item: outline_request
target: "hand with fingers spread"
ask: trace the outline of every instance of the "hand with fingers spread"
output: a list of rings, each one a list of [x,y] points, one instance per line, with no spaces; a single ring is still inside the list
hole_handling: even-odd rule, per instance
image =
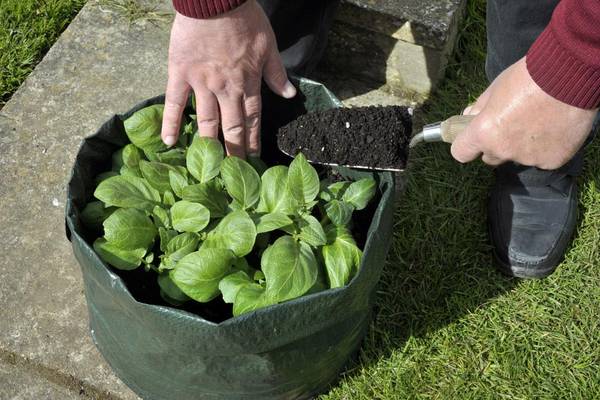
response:
[[[533,166],[543,169],[556,169],[567,163],[582,146],[590,132],[598,110],[589,110],[571,106],[552,97],[542,90],[531,77],[527,69],[525,58],[523,58],[500,74],[481,96],[474,105],[465,109],[464,114],[477,115],[465,132],[459,135],[454,142],[451,149],[453,157],[460,162],[469,162],[480,156],[485,163],[492,165],[498,165],[507,161],[513,161],[522,165]]]
[[[165,144],[172,146],[177,140],[183,112],[191,89],[195,93],[199,132],[201,136],[216,138],[221,125],[227,153],[243,158],[247,155],[258,155],[260,151],[261,82],[263,77],[272,91],[286,98],[293,98],[297,91],[289,81],[281,60],[272,28],[260,5],[254,0],[249,1],[229,12],[207,19],[193,19],[178,13],[172,27],[169,51],[168,79],[161,137]]]

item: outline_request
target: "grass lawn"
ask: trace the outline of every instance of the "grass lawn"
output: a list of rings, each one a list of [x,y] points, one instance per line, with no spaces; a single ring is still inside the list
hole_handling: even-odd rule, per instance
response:
[[[600,396],[600,140],[588,148],[586,171],[580,182],[581,192],[579,228],[565,260],[554,275],[544,281],[522,281],[504,277],[494,270],[486,229],[486,193],[492,181],[491,171],[480,162],[460,166],[450,158],[447,144],[424,145],[413,152],[407,175],[407,189],[397,208],[393,246],[379,289],[376,316],[356,364],[323,400],[400,399],[594,399]],[[448,69],[445,80],[426,108],[425,121],[433,122],[458,112],[487,87],[484,72],[485,48],[485,0],[469,0],[467,18],[460,33],[458,47]]]
[[[0,109],[36,65],[84,4],[86,0],[44,0],[40,1],[28,0],[0,0]]]
[[[426,399],[591,399],[600,397],[600,179],[600,144],[598,140],[588,150],[586,173],[581,179],[580,220],[578,230],[564,262],[553,276],[543,281],[522,281],[504,277],[494,270],[486,230],[486,194],[492,180],[491,170],[478,162],[461,166],[450,158],[447,144],[424,145],[413,152],[407,175],[407,188],[398,205],[392,249],[379,288],[375,317],[358,358],[337,384],[320,400]],[[0,108],[20,84],[83,4],[85,0],[0,0]],[[486,88],[483,66],[485,55],[485,0],[469,0],[467,16],[460,33],[458,47],[451,61],[443,84],[425,107],[425,121],[435,121],[458,112]]]

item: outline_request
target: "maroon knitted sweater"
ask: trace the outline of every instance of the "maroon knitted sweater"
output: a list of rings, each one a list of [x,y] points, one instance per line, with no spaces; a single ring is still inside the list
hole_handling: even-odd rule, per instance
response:
[[[581,108],[592,109],[600,107],[600,0],[562,0],[556,8],[550,23],[530,49],[526,58],[528,70],[535,82],[548,94],[561,101]],[[230,11],[247,0],[173,0],[174,8],[181,14],[194,18],[209,18]]]

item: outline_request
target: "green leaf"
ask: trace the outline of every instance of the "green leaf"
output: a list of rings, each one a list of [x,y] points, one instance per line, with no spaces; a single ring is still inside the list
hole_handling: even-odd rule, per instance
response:
[[[114,176],[118,176],[119,174],[118,172],[114,171],[109,171],[98,174],[95,178],[95,185],[97,186],[102,182]]]
[[[175,204],[176,200],[174,195],[172,191],[168,190],[164,192],[163,197],[163,204],[166,206],[171,207]]]
[[[237,293],[233,309],[233,315],[238,316],[276,303],[271,299],[269,299],[264,288],[260,285],[255,283],[251,283],[242,287]]]
[[[260,195],[260,187],[261,183],[259,175],[250,164],[240,158],[232,156],[228,156],[222,161],[220,173],[226,188],[229,195],[241,205],[243,209],[247,209],[253,206],[258,202]]]
[[[282,213],[275,212],[273,213],[264,214],[260,215],[256,215],[255,220],[257,232],[258,234],[272,231],[283,227],[292,224],[293,222],[287,215]]]
[[[226,195],[215,179],[211,181],[203,184],[190,185],[183,188],[182,195],[184,200],[200,203],[209,209],[212,218],[219,218],[225,216],[227,212],[227,206],[228,200]]]
[[[183,192],[184,188],[188,186],[188,180],[184,175],[179,172],[175,171],[169,171],[168,175],[171,189],[179,198],[183,198]]]
[[[265,280],[265,276],[263,272],[260,270],[256,270],[253,276],[253,280],[258,281],[263,281]]]
[[[354,208],[351,204],[338,200],[334,200],[329,201],[325,206],[326,213],[330,220],[336,225],[344,225],[348,224],[352,216]]]
[[[208,233],[206,240],[202,243],[202,248],[212,248],[229,249],[234,252],[237,257],[242,257],[250,253],[253,249],[257,234],[255,224],[245,211],[234,211],[225,216],[219,223],[215,229]]]
[[[151,264],[154,260],[154,254],[153,252],[149,252],[144,258],[143,260],[145,264]]]
[[[261,189],[260,200],[257,208],[257,212],[272,213],[276,212],[291,215],[295,212],[295,204],[287,188],[288,184],[288,167],[284,166],[275,166],[266,170],[261,177]]]
[[[240,289],[245,286],[254,282],[250,278],[246,273],[247,272],[239,271],[226,276],[219,282],[219,289],[223,296],[224,301],[227,303],[234,303],[236,297]]]
[[[249,276],[253,274],[256,270],[249,265],[245,257],[236,257],[236,258],[233,263],[233,271],[242,271],[249,275]]]
[[[299,204],[303,205],[314,200],[319,192],[320,184],[317,172],[308,162],[302,153],[298,153],[290,165],[288,175],[288,188],[293,197]]]
[[[351,184],[344,193],[342,197],[342,200],[354,206],[356,210],[360,210],[364,209],[372,198],[374,197],[376,188],[376,181],[370,178],[363,178]]]
[[[158,191],[149,185],[147,181],[141,178],[126,176],[114,176],[100,183],[94,193],[95,197],[103,202],[108,206],[115,206],[125,208],[134,208],[145,211],[151,212],[155,206],[160,204],[160,195]]]
[[[111,157],[111,170],[116,172],[120,171],[123,166],[124,166],[123,157],[123,148],[120,148],[113,153]]]
[[[327,187],[323,188],[319,195],[320,198],[327,202],[334,200],[340,200],[342,196],[347,189],[351,184],[353,182],[345,181],[339,181],[341,182],[336,182],[327,186]]]
[[[140,161],[143,160],[143,154],[134,144],[129,144],[122,148],[122,156],[124,165],[128,167],[133,168],[138,167]]]
[[[159,206],[155,206],[152,213],[156,227],[163,227],[169,229],[172,227],[168,211],[163,208]]]
[[[89,229],[97,232],[103,229],[102,223],[117,209],[114,207],[105,207],[103,202],[99,201],[93,201],[88,203],[81,213],[80,217],[84,225]]]
[[[126,249],[131,250],[141,248],[147,249],[153,241],[157,233],[157,230],[152,221],[145,213],[136,209],[118,209],[109,217],[103,222],[105,237],[109,243],[122,249]]]
[[[200,240],[197,234],[187,232],[176,236],[169,241],[165,255],[169,259],[167,263],[168,265],[172,264],[174,267],[182,258],[198,249],[198,245]]]
[[[181,166],[185,167],[186,161],[185,149],[181,148],[172,148],[170,150],[156,154],[157,158],[157,161],[174,166]]]
[[[327,242],[327,238],[325,233],[320,223],[314,216],[309,215],[305,215],[301,217],[299,238],[304,242],[308,244],[313,247],[324,246]]]
[[[207,302],[218,296],[219,292],[219,282],[230,272],[232,263],[234,256],[230,250],[220,249],[207,249],[201,248],[200,250],[187,255],[178,262],[176,268],[170,272],[170,276],[173,281],[186,295],[199,302]]]
[[[142,160],[139,164],[140,169],[143,176],[153,187],[162,193],[168,190],[171,190],[170,177],[169,172],[175,172],[181,174],[185,174],[185,169],[182,167],[174,167],[168,164],[157,162],[150,162]]]
[[[168,297],[164,299],[171,304],[171,300],[175,300],[176,304],[173,305],[180,305],[185,302],[191,300],[188,296],[179,289],[171,279],[168,273],[163,273],[158,275],[158,283],[161,290]]]
[[[170,210],[173,227],[178,231],[183,232],[200,232],[207,226],[210,220],[210,213],[208,209],[201,204],[182,200],[175,203]]]
[[[129,167],[125,165],[123,165],[119,171],[120,175],[125,176],[131,176],[139,178],[143,178],[143,177],[139,168],[140,167]]]
[[[186,161],[187,168],[193,177],[197,179],[201,183],[206,183],[218,175],[221,163],[224,157],[223,148],[220,142],[214,139],[205,137],[200,137],[196,136],[193,141],[187,152]]]
[[[163,253],[167,251],[168,245],[172,239],[178,235],[177,231],[160,227],[159,226],[158,230],[160,242],[160,249]]]
[[[118,269],[125,270],[133,270],[140,266],[143,258],[147,250],[146,248],[140,248],[132,250],[125,250],[118,247],[102,238],[98,238],[93,244],[94,249],[101,259],[107,263]]]
[[[167,147],[162,141],[160,134],[161,130],[164,105],[160,104],[156,104],[142,109],[136,112],[124,122],[125,131],[130,141],[139,148],[147,152],[155,153],[167,149]]]
[[[315,257],[310,247],[306,244],[295,240],[289,236],[284,236],[277,239],[274,244],[265,250],[261,259],[262,270],[266,277],[266,288],[267,296],[274,301],[279,302],[295,298],[300,296],[307,292],[314,284],[317,278],[318,272],[318,265]]]
[[[321,249],[330,286],[330,288],[341,287],[347,284],[355,274],[359,268],[362,255],[361,251],[357,246],[350,232],[345,227],[331,227],[327,229],[328,238],[330,243]]]
[[[259,175],[261,175],[266,171],[268,167],[265,163],[260,157],[252,156],[248,156],[247,158],[247,162],[254,168]]]

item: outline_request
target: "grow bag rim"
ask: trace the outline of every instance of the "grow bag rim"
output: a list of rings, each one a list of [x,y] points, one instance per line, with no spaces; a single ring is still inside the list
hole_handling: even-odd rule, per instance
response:
[[[170,312],[174,312],[187,319],[200,322],[215,327],[223,327],[252,317],[258,314],[267,313],[275,307],[286,305],[292,306],[296,303],[303,302],[308,302],[316,298],[349,290],[356,282],[363,273],[365,258],[362,258],[358,271],[351,281],[346,286],[335,288],[329,288],[319,292],[305,295],[280,303],[271,305],[237,316],[233,316],[221,322],[213,322],[191,312],[176,308],[163,305],[152,304],[139,301],[134,297],[121,277],[113,271],[111,267],[103,261],[92,247],[76,230],[74,220],[77,217],[71,194],[71,183],[75,175],[75,169],[72,167],[67,187],[67,199],[65,208],[66,220],[66,236],[71,241],[75,239],[82,244],[84,250],[90,253],[104,268],[113,285],[117,285],[121,287],[127,296],[131,300],[138,306],[147,307],[153,310],[166,310]],[[379,172],[369,171],[383,177],[378,187],[381,197],[367,231],[367,240],[363,249],[365,254],[375,238],[372,232],[376,214],[394,194],[394,185],[393,172]],[[118,114],[114,114],[99,127],[94,134],[84,137],[80,143],[75,162],[87,140],[94,138],[102,128],[106,124],[117,118],[122,121],[142,108],[142,103],[146,106],[154,104],[164,104],[165,95],[161,94],[141,101],[128,111]],[[291,76],[292,80],[297,84],[304,83],[321,87],[335,99],[336,107],[344,107],[340,100],[321,83],[313,80]],[[349,169],[360,173],[360,169]]]

